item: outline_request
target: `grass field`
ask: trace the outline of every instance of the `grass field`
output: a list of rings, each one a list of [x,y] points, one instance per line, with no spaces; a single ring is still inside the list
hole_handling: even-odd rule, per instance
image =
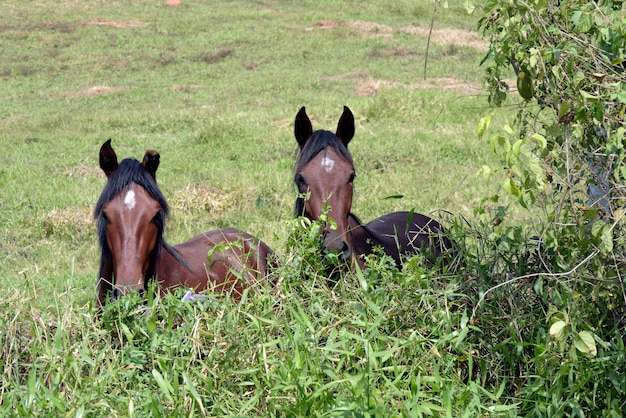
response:
[[[439,11],[432,36],[426,81],[422,75],[432,5],[407,2],[374,3],[364,7],[342,2],[327,2],[320,8],[312,2],[228,2],[213,4],[187,1],[177,8],[151,2],[59,2],[6,3],[0,22],[2,61],[3,104],[0,116],[1,165],[0,274],[5,286],[25,279],[53,288],[71,274],[82,289],[91,287],[98,258],[91,212],[105,181],[96,163],[99,146],[110,137],[120,157],[140,158],[146,149],[156,149],[163,156],[158,180],[173,209],[166,236],[173,244],[202,231],[224,226],[235,226],[260,236],[281,254],[285,244],[285,221],[292,218],[294,193],[291,183],[296,144],[291,130],[298,107],[306,106],[316,129],[335,127],[343,105],[349,105],[357,117],[357,135],[351,146],[358,172],[354,211],[366,220],[394,210],[411,209],[425,213],[440,210],[470,215],[475,204],[488,192],[483,180],[474,176],[478,168],[493,157],[487,143],[478,141],[474,131],[480,117],[490,113],[481,94],[479,62],[487,47],[472,30],[474,19],[457,5]],[[401,193],[404,199],[384,199]]]
[[[425,1],[183,1],[178,7],[150,1],[8,1],[0,5],[0,318],[1,416],[455,416],[576,415],[623,408],[624,371],[613,373],[605,386],[593,378],[625,362],[620,338],[598,345],[598,357],[577,380],[578,363],[564,361],[575,346],[550,340],[545,320],[562,314],[546,308],[549,289],[525,279],[514,286],[491,288],[518,274],[500,266],[529,256],[504,227],[496,231],[473,211],[483,200],[499,192],[500,178],[488,182],[476,173],[483,165],[498,166],[487,139],[478,139],[476,127],[483,116],[494,115],[492,130],[506,122],[512,109],[489,109],[482,88],[480,62],[489,47],[474,30],[480,11],[469,16],[460,2],[438,7],[431,36],[426,74],[424,68],[433,3]],[[277,252],[281,266],[272,273],[279,285],[247,297],[240,304],[212,295],[193,303],[181,302],[182,293],[144,300],[135,295],[106,307],[101,324],[92,320],[99,256],[92,211],[106,180],[98,166],[98,149],[110,137],[119,157],[141,158],[147,148],[161,153],[158,182],[172,209],[164,235],[172,245],[207,230],[233,225],[262,238]],[[345,104],[356,116],[356,135],[350,146],[358,173],[353,210],[365,221],[395,210],[415,210],[444,220],[467,250],[469,263],[456,273],[431,272],[416,256],[399,272],[384,258],[371,258],[366,271],[348,275],[334,288],[314,269],[320,262],[305,229],[294,222],[293,164],[297,153],[292,124],[298,108],[305,105],[316,129],[334,129]],[[473,313],[481,297],[483,310]]]

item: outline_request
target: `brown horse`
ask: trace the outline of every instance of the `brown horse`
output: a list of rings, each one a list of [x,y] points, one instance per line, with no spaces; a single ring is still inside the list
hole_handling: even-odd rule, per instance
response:
[[[150,279],[157,279],[163,293],[177,286],[192,288],[196,292],[209,289],[221,292],[231,292],[236,299],[240,298],[245,288],[256,285],[266,274],[273,253],[267,245],[253,236],[233,228],[226,228],[207,232],[176,246],[169,246],[162,236],[169,207],[156,182],[156,172],[161,158],[156,151],[147,150],[142,162],[132,159],[125,159],[119,163],[109,140],[102,145],[99,156],[100,166],[107,178],[107,183],[96,205],[94,216],[97,222],[98,235],[101,248],[101,257],[97,296],[98,307],[102,307],[109,297],[116,299],[132,291],[145,292]]]
[[[347,147],[355,132],[354,117],[349,108],[345,106],[335,133],[324,130],[313,131],[311,122],[303,106],[296,115],[294,131],[299,147],[299,153],[296,165],[295,182],[300,192],[296,200],[296,216],[304,216],[313,220],[317,220],[327,204],[329,217],[334,220],[337,228],[326,228],[324,232],[324,249],[338,251],[340,259],[346,262],[354,259],[362,269],[364,265],[363,255],[371,254],[376,247],[380,247],[395,260],[397,267],[401,266],[403,256],[413,255],[425,251],[436,258],[452,250],[452,243],[444,234],[444,229],[438,222],[425,215],[411,212],[395,212],[384,215],[367,224],[363,224],[351,211],[353,192],[353,184],[356,174],[351,155]]]

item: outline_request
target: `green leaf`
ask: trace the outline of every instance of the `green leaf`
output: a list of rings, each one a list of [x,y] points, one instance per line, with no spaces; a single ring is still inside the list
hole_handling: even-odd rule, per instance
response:
[[[584,32],[589,32],[593,26],[593,16],[589,13],[583,13],[579,11],[574,14],[577,17],[573,20],[579,31]]]
[[[496,135],[491,138],[493,152],[497,154],[499,149],[503,149],[504,153],[508,153],[510,151],[511,147],[511,146],[510,142],[508,138],[502,135]]]
[[[543,136],[539,134],[535,133],[531,135],[531,139],[538,143],[539,146],[542,151],[546,149],[547,147],[547,139]]]
[[[507,177],[504,182],[503,184],[503,188],[510,194],[514,196],[519,196],[519,189],[512,180],[511,178]]]
[[[196,389],[192,379],[183,371],[182,376],[187,388],[200,408],[203,413],[203,415],[205,414],[205,410],[203,404],[202,399]]]
[[[479,124],[478,122],[477,132],[479,139],[482,139],[486,131],[489,127],[491,119],[491,116],[488,115],[480,119]]]
[[[511,151],[513,157],[517,159],[519,157],[521,146],[523,145],[524,141],[520,139],[513,144]]]
[[[530,75],[523,71],[519,71],[517,79],[517,88],[520,96],[526,100],[530,100],[534,95],[534,86],[533,81]]]
[[[562,117],[571,109],[572,105],[570,101],[566,100],[567,101],[563,101],[559,107],[557,114],[557,115],[560,119]]]
[[[563,334],[565,326],[567,325],[565,321],[561,320],[558,320],[551,325],[549,332],[552,337],[556,339],[560,339]]]
[[[462,343],[466,337],[469,331],[469,328],[467,327],[461,329],[457,336],[457,339],[455,345],[456,348],[459,348]]]
[[[354,263],[355,265],[355,270],[359,283],[361,287],[364,291],[367,291],[368,287],[368,283],[364,275],[362,270],[358,264],[359,263]]]
[[[579,71],[574,74],[572,78],[572,83],[574,87],[579,87],[581,83],[585,80],[585,75],[584,73]]]
[[[574,344],[577,349],[581,352],[590,356],[591,357],[595,357],[597,354],[597,349],[595,341],[592,334],[588,331],[580,331],[574,339]]]
[[[606,254],[610,254],[613,250],[613,237],[612,228],[607,224],[601,220],[596,220],[593,224],[591,230],[591,234],[594,239],[594,242],[598,247],[602,253]]]
[[[580,90],[580,93],[583,98],[588,100],[591,101],[596,101],[598,100],[598,96],[596,95],[594,95],[583,90]]]
[[[473,2],[469,0],[465,0],[464,5],[465,8],[468,14],[471,15],[475,9],[477,7],[475,6],[474,6]]]
[[[170,383],[166,381],[162,375],[158,370],[154,369],[153,368],[152,373],[159,387],[164,395],[168,400],[173,401],[172,395],[173,389]]]
[[[487,181],[488,181],[493,171],[491,167],[487,165],[483,165],[477,172],[476,175],[478,176],[482,174],[482,175],[486,182]]]

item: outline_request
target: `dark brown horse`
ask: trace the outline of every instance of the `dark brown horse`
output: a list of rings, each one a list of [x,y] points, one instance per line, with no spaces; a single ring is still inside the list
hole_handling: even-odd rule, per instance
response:
[[[296,200],[296,216],[304,216],[313,220],[317,220],[327,204],[329,218],[333,219],[337,228],[326,228],[324,232],[324,246],[326,250],[339,251],[340,260],[346,261],[355,260],[362,269],[364,265],[363,255],[371,254],[376,247],[380,247],[395,260],[397,267],[401,266],[403,256],[413,255],[427,250],[430,256],[438,257],[452,250],[452,243],[444,234],[443,227],[436,221],[425,215],[409,212],[393,212],[380,217],[367,224],[363,224],[351,211],[353,192],[353,183],[356,173],[348,146],[355,133],[354,117],[349,108],[345,106],[335,133],[324,130],[313,131],[311,122],[303,106],[296,116],[294,132],[300,149],[296,166],[295,182],[300,193]]]
[[[254,286],[265,277],[273,253],[266,244],[251,235],[233,228],[226,228],[207,232],[176,246],[169,246],[162,237],[169,206],[156,183],[156,173],[161,156],[155,151],[147,150],[142,162],[132,159],[124,159],[120,164],[109,140],[102,145],[99,156],[100,166],[108,180],[96,206],[94,216],[97,222],[98,235],[101,248],[101,257],[97,296],[99,307],[103,306],[108,298],[116,299],[132,291],[146,291],[149,279],[157,279],[163,293],[177,286],[188,287],[197,292],[208,289],[220,292],[231,292],[235,298],[240,298],[244,289]]]

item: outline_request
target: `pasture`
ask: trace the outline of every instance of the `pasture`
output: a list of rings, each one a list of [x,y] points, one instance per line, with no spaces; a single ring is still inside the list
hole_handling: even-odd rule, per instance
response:
[[[183,1],[178,7],[150,1],[8,1],[0,5],[0,295],[1,368],[0,415],[133,416],[512,416],[522,411],[572,411],[568,393],[559,386],[551,405],[526,405],[525,396],[544,389],[528,359],[551,344],[538,338],[531,321],[544,313],[530,282],[488,300],[484,314],[471,315],[483,291],[511,277],[489,258],[492,212],[480,218],[475,209],[499,191],[501,180],[476,175],[483,165],[498,166],[488,140],[477,138],[476,127],[483,116],[494,115],[493,129],[507,121],[509,109],[489,109],[482,88],[480,62],[489,47],[474,30],[481,11],[469,16],[460,1],[437,9],[424,72],[432,3],[425,1]],[[98,149],[109,138],[120,156],[140,159],[149,148],[160,152],[159,185],[171,208],[164,239],[174,245],[206,230],[233,226],[261,238],[277,253],[280,266],[272,273],[278,287],[248,294],[239,302],[209,294],[205,299],[181,303],[184,290],[169,296],[127,297],[105,309],[103,324],[93,322],[99,254],[93,211],[106,180],[98,165]],[[473,267],[453,272],[430,271],[416,256],[398,272],[386,257],[368,259],[369,270],[347,275],[334,288],[322,277],[314,225],[294,221],[294,164],[298,147],[293,133],[295,113],[304,105],[315,128],[333,130],[345,104],[355,113],[356,134],[350,145],[357,173],[353,210],[364,222],[397,210],[412,210],[440,219],[473,254]],[[545,355],[544,370],[557,372],[559,355]]]
[[[206,5],[187,2],[177,7],[144,3],[127,4],[70,2],[52,6],[43,3],[5,5],[2,20],[2,71],[4,101],[1,115],[2,165],[2,277],[29,278],[55,286],[71,273],[78,288],[87,288],[92,282],[97,251],[92,219],[93,207],[105,181],[97,165],[98,146],[109,138],[122,155],[140,159],[146,149],[155,149],[162,155],[159,183],[172,208],[167,234],[169,242],[179,242],[199,231],[231,225],[259,235],[280,253],[285,240],[285,221],[293,218],[293,166],[297,147],[293,134],[293,120],[299,107],[306,106],[317,128],[333,129],[344,105],[350,105],[357,120],[356,137],[351,147],[358,173],[354,211],[366,220],[394,210],[414,208],[425,213],[440,210],[468,214],[485,193],[485,183],[473,177],[479,167],[492,156],[488,143],[479,143],[475,131],[479,118],[489,112],[480,96],[480,71],[477,65],[485,50],[462,8],[440,11],[431,46],[427,80],[422,80],[430,6],[402,2],[358,8],[335,1],[321,8],[278,2],[266,6],[243,2]],[[452,25],[456,34],[445,33]],[[399,194],[403,199],[384,199]]]

